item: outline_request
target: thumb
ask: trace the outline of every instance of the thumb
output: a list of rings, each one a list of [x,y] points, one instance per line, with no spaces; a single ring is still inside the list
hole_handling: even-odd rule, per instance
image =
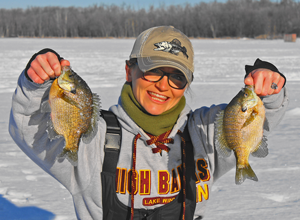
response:
[[[250,75],[249,73],[245,79],[244,78],[244,83],[247,85],[254,85],[254,81],[251,72]]]
[[[60,66],[58,66],[57,70],[55,72],[55,76],[58,77],[61,75],[62,66],[70,66],[70,62],[67,60],[61,59],[60,62]]]
[[[70,62],[67,60],[62,59],[60,62],[61,66],[70,66]]]

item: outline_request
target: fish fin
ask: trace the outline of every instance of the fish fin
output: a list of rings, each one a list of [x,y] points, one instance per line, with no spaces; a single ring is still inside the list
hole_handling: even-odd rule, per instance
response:
[[[249,164],[248,165],[242,168],[238,168],[237,166],[236,173],[235,181],[236,185],[241,185],[245,180],[247,178],[254,181],[258,181],[258,179],[256,175]]]
[[[48,138],[51,140],[57,139],[58,138],[62,136],[63,135],[58,134],[55,129],[53,125],[53,123],[50,117],[49,120],[47,122],[47,128],[46,130],[48,134]]]
[[[243,128],[252,123],[256,117],[258,113],[254,111],[253,111],[251,115],[249,116],[245,122],[242,127]]]
[[[77,166],[78,164],[78,156],[77,152],[73,152],[69,150],[63,149],[62,153],[59,154],[57,158],[59,160],[61,160],[65,158],[74,166]]]
[[[77,107],[77,108],[82,109],[82,106],[74,100],[69,96],[65,95],[65,91],[61,96],[60,98],[70,104]]]
[[[48,100],[47,100],[41,103],[41,112],[44,113],[51,112],[51,108]]]
[[[100,99],[98,95],[94,93],[93,94],[93,112],[91,120],[91,124],[88,130],[83,134],[82,135],[82,140],[85,144],[89,144],[91,141],[95,136],[98,130],[98,124],[97,122],[100,118]]]
[[[268,120],[266,119],[268,118],[265,118],[263,128],[265,129],[263,130],[270,131],[270,125]]]
[[[224,112],[222,109],[217,115],[215,121],[215,146],[218,153],[220,155],[223,157],[228,157],[230,156],[232,151],[231,150],[228,146],[224,135],[223,128],[223,122]]]
[[[252,156],[262,158],[267,156],[268,155],[267,140],[267,139],[264,135],[261,141],[257,150],[251,153]]]

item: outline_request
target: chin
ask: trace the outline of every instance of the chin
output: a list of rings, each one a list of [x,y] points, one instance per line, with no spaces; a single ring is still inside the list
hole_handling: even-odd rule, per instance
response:
[[[149,114],[154,115],[159,115],[165,112],[164,110],[152,109],[145,109]]]

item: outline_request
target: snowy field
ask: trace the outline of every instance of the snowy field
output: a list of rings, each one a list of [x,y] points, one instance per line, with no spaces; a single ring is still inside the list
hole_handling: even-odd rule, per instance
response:
[[[281,40],[257,40],[242,39],[238,40],[192,40],[195,52],[195,79],[187,96],[188,104],[194,109],[201,106],[229,102],[232,98],[243,86],[244,64],[252,65],[257,57],[269,61],[276,65],[286,76],[288,81],[286,85],[290,96],[290,104],[287,112],[283,120],[277,128],[269,137],[269,155],[263,159],[250,157],[250,163],[259,178],[258,182],[247,180],[240,186],[235,185],[234,180],[235,170],[231,171],[220,179],[214,186],[210,195],[205,220],[239,220],[243,219],[268,220],[295,220],[300,218],[300,124],[300,39],[295,43],[285,43]],[[54,49],[62,56],[70,61],[73,69],[89,84],[92,90],[100,95],[102,102],[102,107],[106,109],[117,102],[121,87],[125,81],[124,60],[128,58],[134,39],[20,39],[16,38],[8,39],[0,38],[0,128],[1,133],[0,140],[0,220],[12,220],[16,219],[25,220],[71,220],[76,219],[72,199],[67,190],[25,156],[12,140],[8,132],[8,121],[12,94],[16,86],[17,78],[33,54],[43,48],[48,47]]]

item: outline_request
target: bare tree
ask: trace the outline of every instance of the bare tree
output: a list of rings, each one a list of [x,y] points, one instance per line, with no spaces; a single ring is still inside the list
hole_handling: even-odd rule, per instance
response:
[[[136,10],[125,4],[121,6],[111,5],[95,5],[83,8],[79,7],[30,7],[26,9],[0,9],[0,37],[14,37],[18,36],[33,37],[135,37],[141,32],[149,27],[163,25],[171,25],[181,30],[191,37],[252,37],[263,36],[271,38],[281,36],[285,33],[295,33],[300,35],[300,2],[293,0],[282,0],[279,2],[275,2],[268,0],[229,0],[224,3],[219,2],[201,3],[192,6],[188,4],[184,5],[172,5],[167,7],[163,4],[156,8],[152,5],[148,10],[140,9]]]

